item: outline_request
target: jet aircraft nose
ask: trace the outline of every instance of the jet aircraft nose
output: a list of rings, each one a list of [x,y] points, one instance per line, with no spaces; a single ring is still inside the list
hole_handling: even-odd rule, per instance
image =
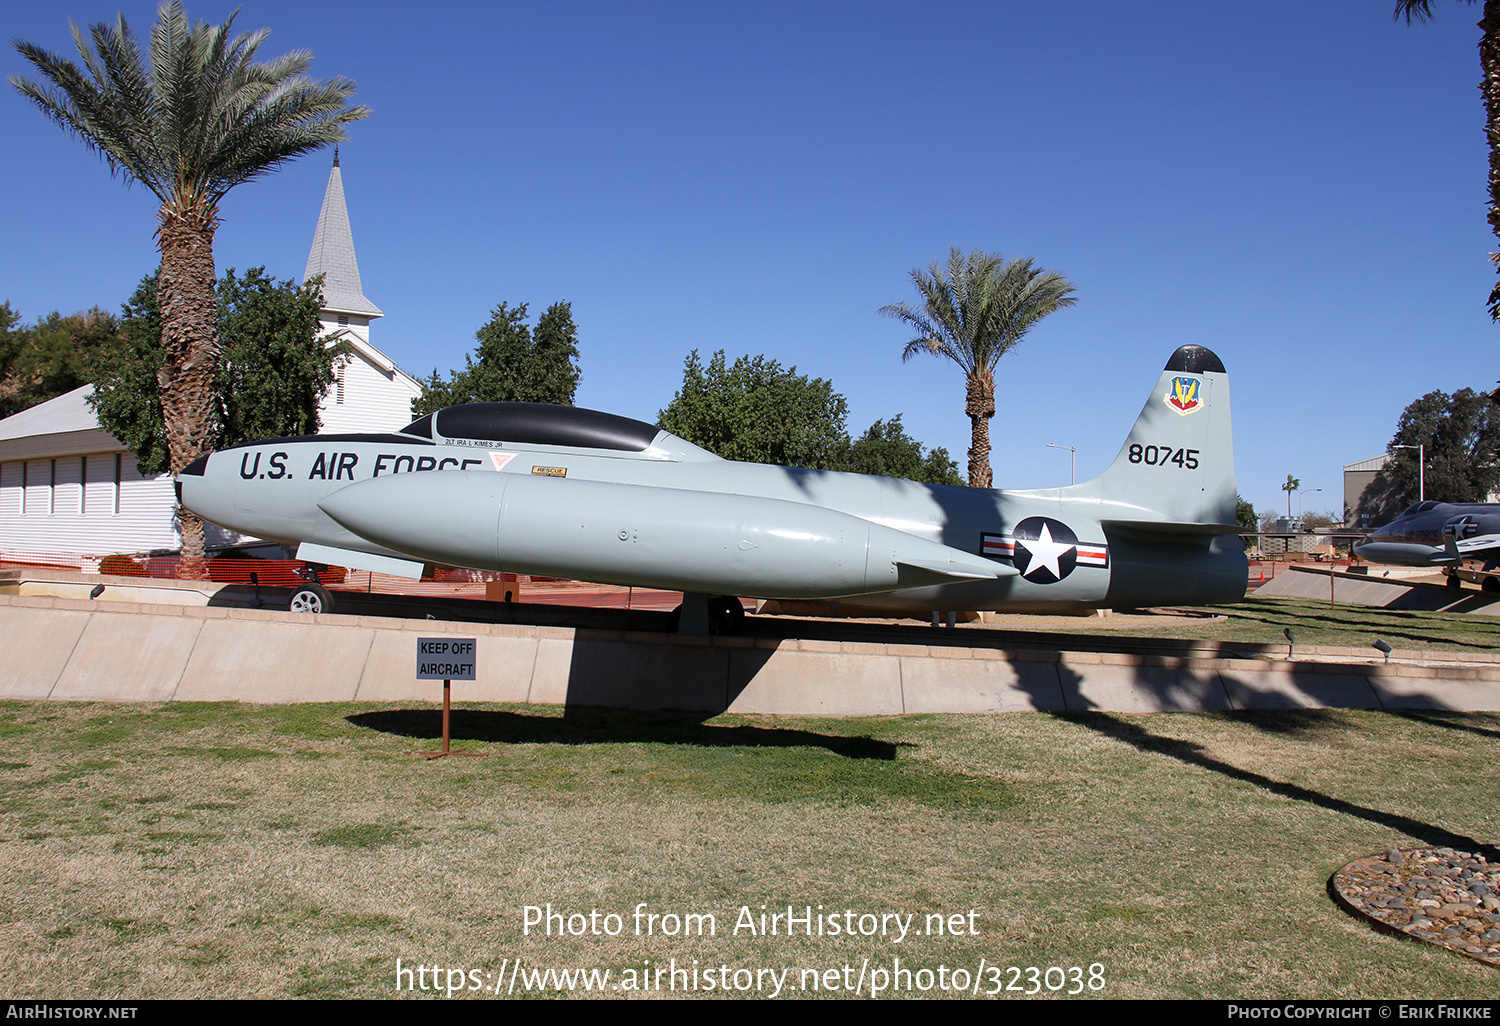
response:
[[[212,454],[205,454],[187,465],[177,476],[174,482],[174,489],[177,503],[180,507],[184,505],[184,477],[190,477],[201,478],[205,476],[208,462]]]

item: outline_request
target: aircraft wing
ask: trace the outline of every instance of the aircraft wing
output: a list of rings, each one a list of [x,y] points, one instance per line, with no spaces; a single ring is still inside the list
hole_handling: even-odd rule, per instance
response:
[[[1500,534],[1488,534],[1460,540],[1456,543],[1459,554],[1465,558],[1476,558],[1490,551],[1500,550]]]

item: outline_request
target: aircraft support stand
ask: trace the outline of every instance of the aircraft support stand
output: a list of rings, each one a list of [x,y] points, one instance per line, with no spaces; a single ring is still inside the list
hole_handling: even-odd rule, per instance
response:
[[[687,635],[707,636],[711,633],[709,605],[710,596],[704,593],[684,592],[677,629],[677,633]]]

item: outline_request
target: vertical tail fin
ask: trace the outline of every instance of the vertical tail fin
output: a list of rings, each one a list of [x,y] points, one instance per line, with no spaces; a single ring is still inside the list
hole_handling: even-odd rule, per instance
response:
[[[1234,471],[1228,376],[1219,357],[1203,346],[1187,345],[1173,353],[1115,461],[1098,477],[1078,487],[1096,489],[1104,506],[1135,506],[1149,519],[1180,523],[1235,525],[1237,493]]]

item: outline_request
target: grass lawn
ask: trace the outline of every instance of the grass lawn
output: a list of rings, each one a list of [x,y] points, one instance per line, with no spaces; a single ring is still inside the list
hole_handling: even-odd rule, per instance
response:
[[[1491,652],[1500,651],[1500,617],[1423,611],[1408,611],[1343,604],[1332,606],[1321,600],[1250,597],[1236,603],[1192,608],[1198,612],[1226,617],[1193,624],[1172,617],[1162,626],[1152,626],[1148,618],[1124,617],[1127,626],[1081,618],[1070,624],[1056,617],[1038,618],[1038,629],[1076,634],[1212,640],[1285,646],[1284,627],[1293,630],[1297,644],[1344,646],[1367,650],[1376,636],[1397,649]],[[1025,629],[1017,617],[1002,626],[1008,630]]]
[[[2,703],[0,709],[0,988],[7,997],[390,997],[435,981],[525,990],[535,970],[608,969],[607,987],[675,986],[717,996],[726,984],[789,996],[869,990],[872,979],[930,998],[957,984],[1014,998],[1030,987],[1117,998],[1494,998],[1497,972],[1438,948],[1380,934],[1340,910],[1325,893],[1329,876],[1352,858],[1393,847],[1493,843],[1500,834],[1494,770],[1500,715],[1319,712],[1148,716],[1022,714],[829,720],[726,716],[710,719],[509,705],[458,712],[455,747],[491,757],[427,762],[404,751],[435,745],[437,712],[413,707]],[[524,927],[527,906],[550,906],[583,934]],[[824,936],[784,926],[786,908],[812,909]],[[784,915],[773,936],[760,933],[762,909]]]

